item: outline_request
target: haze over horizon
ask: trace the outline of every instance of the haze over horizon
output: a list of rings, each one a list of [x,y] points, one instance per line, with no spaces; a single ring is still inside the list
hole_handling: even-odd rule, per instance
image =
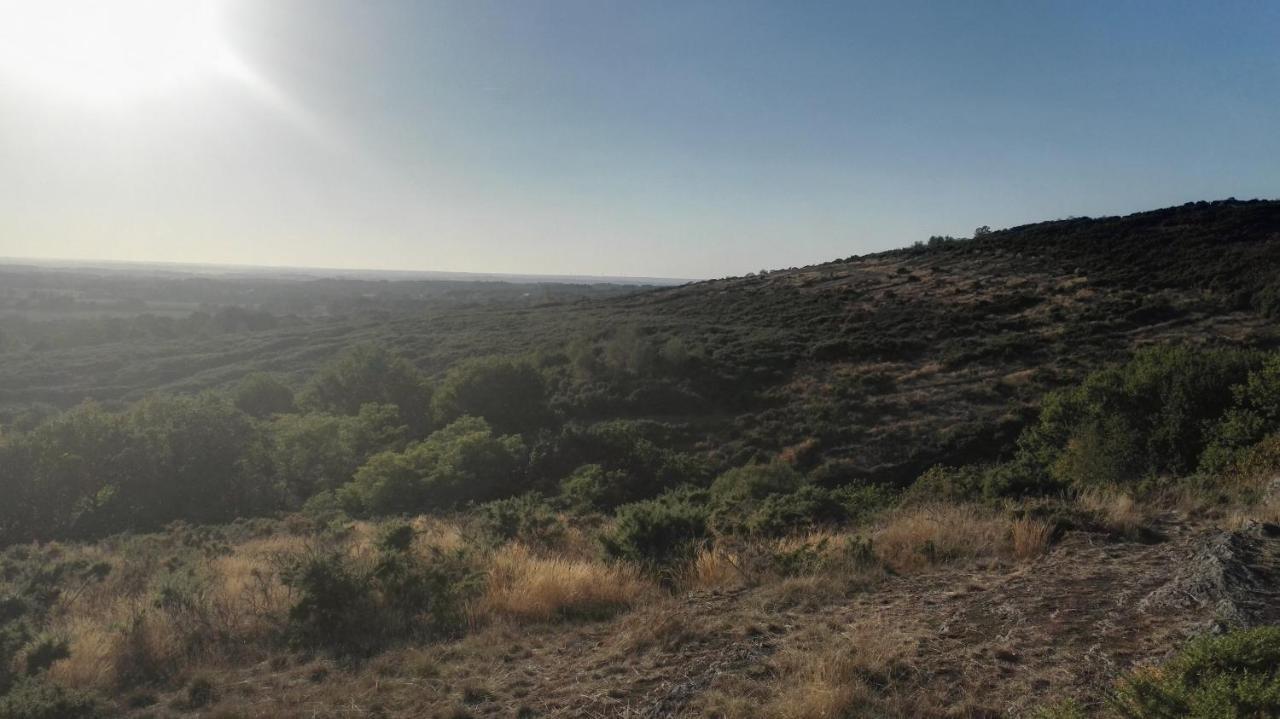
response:
[[[900,246],[938,234],[969,235],[979,224],[1000,227],[1066,216],[1121,214],[1191,201],[1280,196],[1279,6],[1265,3],[985,3],[960,7],[935,3],[783,3],[387,2],[200,0],[120,0],[107,10],[86,0],[0,1],[0,256],[244,265],[599,276],[712,277],[800,265]]]

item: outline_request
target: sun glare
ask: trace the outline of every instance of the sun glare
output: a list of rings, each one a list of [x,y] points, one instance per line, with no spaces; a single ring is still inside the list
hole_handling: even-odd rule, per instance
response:
[[[0,0],[0,79],[24,85],[41,92],[88,101],[125,101],[181,87],[233,65],[234,59],[220,34],[215,0]]]

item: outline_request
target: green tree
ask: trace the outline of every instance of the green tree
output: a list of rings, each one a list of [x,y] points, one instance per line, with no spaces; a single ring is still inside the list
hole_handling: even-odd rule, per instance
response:
[[[344,415],[357,415],[364,404],[389,404],[398,407],[401,420],[414,436],[423,436],[429,431],[432,388],[421,373],[403,357],[378,345],[364,344],[350,348],[317,372],[304,392],[303,399],[306,406],[315,410]]]
[[[318,492],[332,490],[351,480],[356,470],[374,453],[402,448],[408,429],[400,423],[398,408],[391,405],[365,404],[357,415],[352,417],[318,413],[277,415],[265,428],[266,436],[262,472],[272,477],[276,490],[288,506],[296,506]]]
[[[1134,481],[1157,475],[1181,475],[1194,468],[1209,439],[1207,429],[1231,405],[1231,387],[1242,382],[1261,358],[1257,353],[1231,350],[1209,350],[1187,347],[1157,347],[1141,350],[1126,364],[1092,373],[1079,386],[1049,394],[1043,401],[1039,420],[1019,440],[1027,465],[1043,467],[1054,480],[1076,486]]]
[[[450,422],[464,416],[482,417],[499,433],[517,433],[528,432],[548,424],[551,417],[548,407],[545,382],[539,370],[528,360],[508,357],[487,357],[466,361],[450,369],[442,382],[434,400],[436,415],[441,423]]]
[[[233,394],[236,407],[250,416],[261,418],[292,411],[295,403],[293,391],[275,376],[267,373],[257,372],[245,376],[236,387]]]
[[[521,493],[526,450],[519,436],[495,436],[489,425],[481,418],[465,417],[434,433],[425,440],[411,444],[403,452],[383,452],[373,456],[356,472],[354,480],[340,490],[339,495],[344,505],[363,512],[378,514],[396,514],[446,510],[468,502],[484,502]]]

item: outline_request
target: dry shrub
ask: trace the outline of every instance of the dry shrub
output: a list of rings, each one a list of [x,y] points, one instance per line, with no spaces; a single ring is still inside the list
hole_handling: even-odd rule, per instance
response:
[[[274,536],[239,544],[230,555],[206,559],[196,579],[167,601],[162,601],[155,586],[164,569],[152,553],[139,552],[119,558],[105,581],[60,599],[51,617],[50,632],[69,638],[70,656],[51,665],[50,677],[70,687],[106,690],[179,676],[192,664],[208,660],[237,658],[252,650],[266,648],[283,628],[292,597],[279,581],[273,565],[274,558],[299,549],[302,539],[288,536]]]
[[[858,706],[871,711],[881,700],[880,695],[909,674],[918,642],[894,627],[875,620],[849,627],[844,633],[813,635],[810,640],[783,652],[778,659],[779,678],[776,693],[765,709],[764,715],[780,719],[842,719]]]
[[[746,578],[742,568],[741,561],[737,555],[720,547],[708,547],[700,549],[685,571],[681,583],[688,590],[722,590],[740,587],[746,584]]]
[[[1029,518],[1023,518],[1013,522],[1011,528],[1012,547],[1014,556],[1019,559],[1032,559],[1046,553],[1052,534],[1052,527],[1045,522]]]
[[[416,549],[429,551],[433,549],[448,553],[456,552],[467,548],[468,542],[461,527],[453,521],[423,516],[419,516],[410,522],[415,532],[414,545]]]
[[[57,632],[70,638],[70,656],[53,664],[48,673],[52,679],[68,687],[106,690],[161,679],[171,675],[183,662],[185,653],[184,630],[165,613],[152,610],[143,603],[124,599],[106,615],[72,617],[56,624]]]
[[[932,565],[955,560],[1006,555],[1012,553],[1010,521],[989,511],[970,505],[934,505],[907,509],[890,516],[873,535],[874,548],[877,556],[896,572],[917,571]]]
[[[1082,508],[1098,517],[1099,521],[1112,533],[1128,536],[1134,534],[1149,521],[1146,509],[1137,503],[1129,494],[1110,489],[1090,489],[1080,493],[1077,500]]]
[[[643,579],[639,571],[632,566],[553,556],[539,556],[523,545],[513,544],[502,548],[492,558],[485,592],[476,607],[478,617],[504,617],[522,621],[546,621],[565,615],[603,615],[632,605],[653,592],[653,586]]]

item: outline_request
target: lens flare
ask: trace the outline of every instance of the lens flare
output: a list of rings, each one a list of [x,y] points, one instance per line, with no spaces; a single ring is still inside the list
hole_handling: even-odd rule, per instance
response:
[[[124,101],[181,88],[234,65],[235,59],[220,33],[217,5],[211,0],[0,0],[0,79],[44,93],[88,101]]]

